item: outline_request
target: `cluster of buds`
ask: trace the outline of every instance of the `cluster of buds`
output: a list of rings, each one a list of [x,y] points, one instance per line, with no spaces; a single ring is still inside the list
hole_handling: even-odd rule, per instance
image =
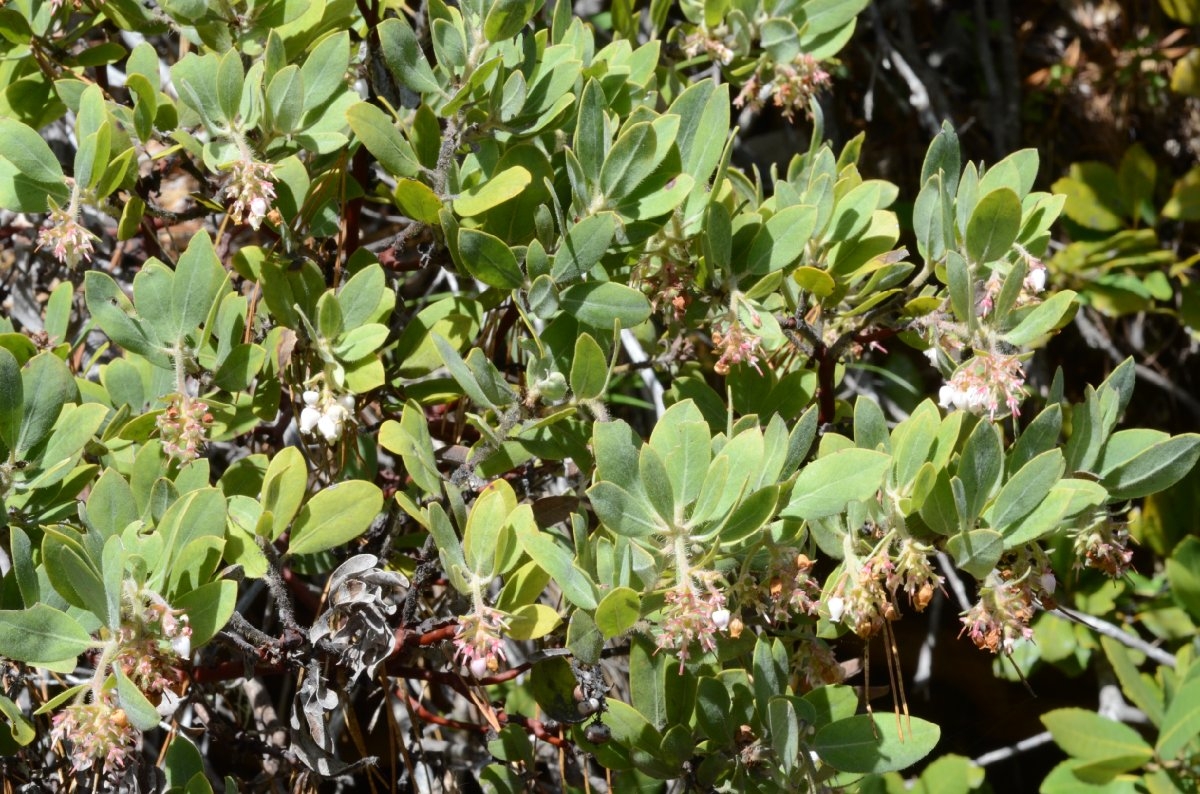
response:
[[[1124,576],[1131,566],[1133,555],[1133,551],[1127,547],[1129,533],[1126,527],[1113,521],[1106,511],[1098,511],[1075,536],[1073,545],[1076,556],[1076,567],[1087,567],[1099,570],[1111,578],[1115,579]]]
[[[1011,655],[1017,640],[1031,638],[1033,633],[1029,623],[1033,616],[1033,604],[1034,592],[1027,577],[1006,577],[995,571],[991,571],[980,588],[978,602],[961,617],[963,630],[977,647],[996,653],[1001,651]]]
[[[682,48],[687,57],[692,58],[696,57],[702,52],[706,53],[713,61],[725,65],[731,63],[735,54],[731,48],[725,43],[725,29],[723,25],[711,31],[700,29],[689,35],[682,43]]]
[[[82,260],[90,261],[93,253],[93,240],[98,238],[79,222],[74,202],[66,209],[58,207],[51,202],[51,209],[46,226],[38,232],[38,248],[48,248],[60,262],[72,268]]]
[[[732,616],[727,608],[725,595],[716,587],[718,576],[715,572],[693,572],[684,582],[666,593],[657,645],[659,649],[674,649],[679,657],[681,675],[690,656],[690,646],[697,642],[705,653],[714,651],[716,647],[715,634],[730,628]],[[690,580],[692,576],[702,581],[702,587],[697,587]]]
[[[111,693],[99,694],[91,702],[77,701],[54,715],[51,734],[52,740],[69,745],[72,764],[75,770],[81,772],[98,766],[102,774],[109,775],[125,767],[136,751],[138,732],[129,722],[127,715],[115,702]]]
[[[355,399],[354,395],[348,393],[337,395],[326,388],[319,391],[310,389],[303,392],[302,397],[304,405],[299,418],[299,428],[302,434],[311,435],[317,432],[327,442],[332,444],[341,438],[345,423],[354,421]]]
[[[714,347],[721,350],[721,354],[713,369],[720,375],[727,375],[732,365],[740,363],[749,363],[761,376],[762,372],[758,362],[760,352],[761,338],[745,330],[739,321],[729,322],[727,329],[723,332],[714,330],[712,335]]]
[[[948,382],[942,386],[939,392],[939,402],[943,407],[963,409],[978,414],[986,413],[994,421],[999,411],[1019,415],[1019,405],[1026,395],[1024,371],[1018,356],[991,352],[980,352],[959,367]]]
[[[792,120],[798,110],[808,113],[810,101],[821,89],[830,83],[830,75],[813,56],[801,52],[791,62],[774,64],[767,75],[767,65],[762,66],[746,81],[734,102],[739,107],[746,105],[753,109],[761,109],[769,98],[787,120]]]
[[[207,403],[184,394],[176,393],[168,396],[168,407],[157,417],[156,421],[164,452],[170,457],[182,462],[187,462],[197,458],[204,444],[207,428],[214,422]]]
[[[276,197],[274,186],[271,181],[274,168],[271,164],[256,161],[247,155],[241,159],[234,161],[230,168],[230,176],[225,188],[226,196],[234,201],[229,210],[229,215],[235,223],[248,223],[255,231],[259,228],[263,219],[271,209],[271,203]]]
[[[886,553],[874,553],[859,565],[853,558],[847,558],[846,571],[831,597],[826,600],[830,622],[847,624],[860,638],[867,639],[882,630],[886,621],[895,620],[899,615],[889,593],[889,582],[895,582],[895,566]]]
[[[483,607],[474,613],[460,617],[458,630],[453,641],[455,648],[455,657],[458,663],[466,667],[475,678],[481,678],[498,671],[502,662],[506,661],[503,636],[508,627],[506,616],[498,610],[488,607]]]

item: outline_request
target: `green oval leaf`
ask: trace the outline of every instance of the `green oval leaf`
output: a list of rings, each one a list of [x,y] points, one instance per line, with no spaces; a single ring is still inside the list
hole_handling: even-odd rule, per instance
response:
[[[1054,330],[1063,326],[1073,316],[1076,305],[1074,301],[1077,294],[1069,289],[1056,294],[1025,315],[1015,327],[1003,335],[1003,339],[1014,346],[1023,347]]]
[[[1200,435],[1191,433],[1164,440],[1154,445],[1108,472],[1100,483],[1107,488],[1111,499],[1119,500],[1136,498],[1156,493],[1169,487],[1184,477],[1195,465],[1200,456]]]
[[[1002,258],[1009,252],[1019,233],[1021,220],[1021,203],[1016,193],[1006,187],[989,192],[980,199],[971,214],[966,233],[966,244],[968,255],[974,263],[980,264]]]
[[[532,177],[529,171],[521,166],[513,166],[484,180],[481,184],[460,193],[453,201],[453,209],[459,216],[468,217],[479,215],[516,197],[531,183]]]
[[[569,229],[556,253],[550,274],[554,281],[559,284],[583,277],[600,261],[612,242],[615,231],[615,215],[605,212],[585,218]]]
[[[118,667],[114,667],[113,672],[116,680],[118,700],[131,725],[141,731],[148,731],[157,727],[161,718],[154,706],[138,688]]]
[[[603,394],[608,378],[608,362],[602,349],[590,334],[582,333],[576,341],[570,374],[570,386],[578,400],[589,400],[599,397]]]
[[[349,541],[365,532],[380,511],[383,501],[382,492],[374,484],[360,480],[352,480],[333,485],[319,492],[301,508],[293,525],[288,551],[292,555],[310,554],[330,549]]]
[[[54,184],[63,182],[64,176],[60,164],[43,137],[34,130],[22,123],[12,119],[0,119],[0,159],[6,160],[14,166],[18,172],[34,182]]]
[[[15,446],[17,456],[22,457],[46,438],[55,424],[64,405],[78,399],[78,390],[74,379],[66,363],[49,351],[36,356],[28,362],[21,374],[23,394],[32,397],[24,403],[21,423]]]
[[[373,105],[365,102],[359,102],[346,110],[346,119],[355,135],[387,171],[394,176],[409,177],[417,175],[421,169],[411,146],[403,137],[392,120],[384,111]]]
[[[791,502],[781,511],[780,516],[807,520],[837,514],[851,502],[864,500],[873,496],[881,486],[884,475],[891,462],[891,456],[885,453],[858,448],[848,448],[819,459],[802,469],[793,488]]]
[[[523,285],[525,280],[514,253],[508,245],[497,237],[479,230],[462,228],[458,234],[459,259],[470,275],[487,285],[508,290],[515,289]]]
[[[0,610],[0,655],[29,664],[62,662],[73,659],[93,646],[93,641],[87,631],[73,618],[61,611],[42,603],[38,603],[24,610]]]
[[[597,607],[595,586],[589,576],[575,563],[570,554],[547,533],[540,531],[532,520],[515,522],[513,528],[522,547],[532,560],[545,570],[560,587],[568,600],[581,609],[591,610]],[[584,613],[577,611],[575,617]]]
[[[594,511],[603,524],[618,534],[634,537],[642,537],[665,530],[666,526],[645,501],[612,482],[602,481],[592,486],[587,492]]]
[[[1099,762],[1114,775],[1139,767],[1154,756],[1153,750],[1133,728],[1102,716],[1094,712],[1078,708],[1065,708],[1055,710],[1041,716],[1041,721],[1051,733],[1056,744],[1071,756],[1094,763]]]
[[[20,366],[11,352],[0,346],[0,441],[8,451],[15,447],[20,432],[24,401]]]
[[[640,618],[640,599],[637,592],[627,587],[617,587],[610,591],[602,600],[596,610],[595,622],[606,640],[619,636],[632,629]]]
[[[812,742],[812,748],[824,761],[840,771],[865,774],[878,774],[906,769],[932,752],[940,737],[940,727],[919,718],[905,718],[898,727],[892,714],[870,715],[858,715],[831,723],[820,730]]]
[[[187,625],[192,627],[192,650],[195,650],[216,636],[233,616],[234,607],[238,606],[238,583],[224,579],[203,585],[175,599],[174,606],[187,612]]]
[[[622,328],[629,328],[637,325],[649,318],[651,311],[650,303],[644,294],[626,285],[613,282],[586,282],[569,288],[560,294],[560,307],[580,322],[598,328],[611,329],[614,322],[619,322]]]

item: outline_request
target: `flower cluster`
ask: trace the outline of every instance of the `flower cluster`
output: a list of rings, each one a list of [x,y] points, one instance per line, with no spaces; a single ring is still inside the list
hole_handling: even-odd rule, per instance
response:
[[[207,429],[214,422],[207,403],[184,394],[177,393],[168,396],[168,407],[158,416],[156,421],[164,452],[170,457],[182,462],[187,462],[195,459],[203,446]]]
[[[662,311],[668,321],[680,322],[684,320],[687,309],[692,300],[689,288],[692,283],[692,276],[675,262],[668,260],[663,262],[657,273],[646,279],[645,289],[651,290],[649,296],[652,308],[656,311]]]
[[[168,691],[175,682],[163,673],[191,656],[191,630],[187,616],[180,610],[173,609],[155,593],[143,591],[135,597],[138,602],[149,602],[124,619],[118,638],[119,651],[113,663],[145,693],[162,693]]]
[[[509,627],[505,614],[487,606],[476,612],[459,618],[459,627],[454,641],[456,661],[469,669],[473,676],[481,678],[500,669],[500,662],[507,660],[504,649],[503,633]]]
[[[230,176],[225,188],[226,196],[234,201],[229,210],[229,214],[235,223],[248,223],[255,231],[259,228],[263,219],[271,209],[271,203],[276,197],[275,190],[271,180],[274,168],[271,164],[256,161],[247,156],[234,162],[230,168]]]
[[[883,629],[885,620],[894,620],[898,614],[889,594],[887,583],[895,581],[895,566],[885,552],[873,554],[859,565],[856,560],[847,559],[846,572],[834,591],[835,595],[826,600],[831,622],[847,624],[860,638],[867,639]]]
[[[102,773],[107,775],[123,768],[135,754],[138,732],[129,722],[126,713],[117,706],[111,694],[104,694],[91,702],[77,701],[54,715],[51,736],[53,740],[69,743],[72,765],[76,771],[85,771],[98,764]]]
[[[792,659],[792,667],[800,677],[808,688],[813,689],[824,685],[842,683],[845,678],[845,671],[838,662],[831,647],[825,641],[814,636],[803,637],[798,644]]]
[[[93,249],[92,240],[98,238],[79,222],[74,205],[65,209],[52,205],[46,226],[38,232],[38,248],[49,248],[59,261],[73,267],[82,260],[91,260]]]
[[[726,607],[726,597],[716,586],[717,575],[712,572],[698,574],[704,585],[699,589],[689,581],[666,592],[657,644],[659,649],[676,649],[679,658],[681,675],[690,656],[689,648],[695,641],[705,653],[716,649],[715,634],[729,628],[731,621],[731,613]]]
[[[910,603],[917,612],[923,611],[932,599],[935,590],[941,587],[944,581],[943,577],[935,573],[929,559],[930,555],[934,553],[933,547],[910,538],[905,538],[900,543],[895,559],[892,574],[886,584],[893,595],[901,588],[906,593]]]
[[[723,25],[711,31],[698,30],[689,35],[682,43],[682,48],[687,57],[693,58],[704,52],[714,61],[723,65],[728,65],[733,59],[735,53],[724,41],[725,29]]]
[[[760,337],[746,331],[740,323],[730,322],[725,332],[714,330],[712,335],[714,346],[721,350],[721,354],[713,369],[720,375],[727,375],[732,365],[740,363],[748,363],[762,375],[758,362],[761,343]]]
[[[999,411],[1019,415],[1020,404],[1026,395],[1025,376],[1019,356],[980,352],[957,369],[951,378],[939,391],[939,402],[943,407],[967,410],[977,414],[987,413],[994,421]]]
[[[327,388],[319,392],[311,389],[303,392],[302,398],[304,405],[299,418],[299,427],[301,432],[307,435],[318,433],[329,443],[333,443],[341,438],[345,423],[354,421],[355,397],[349,393],[336,395]]]
[[[744,609],[753,604],[768,622],[782,622],[800,615],[816,615],[819,606],[820,582],[810,574],[816,562],[790,546],[771,549],[770,559],[765,576],[738,600]]]
[[[1076,556],[1076,567],[1088,567],[1097,569],[1114,579],[1122,577],[1131,567],[1133,551],[1127,547],[1129,536],[1128,529],[1112,520],[1106,512],[1101,512],[1074,536],[1074,549]]]
[[[766,65],[761,66],[746,82],[734,101],[737,106],[747,105],[753,109],[761,109],[769,98],[787,120],[792,120],[797,110],[808,112],[810,101],[821,89],[830,83],[830,75],[813,56],[801,52],[791,62],[774,64],[768,76]]]
[[[1033,615],[1033,604],[1034,592],[1028,576],[1006,576],[994,571],[989,573],[980,589],[978,602],[962,616],[963,630],[977,647],[996,653],[1002,650],[1007,654],[1011,654],[1017,640],[1032,637],[1033,632],[1029,625]]]

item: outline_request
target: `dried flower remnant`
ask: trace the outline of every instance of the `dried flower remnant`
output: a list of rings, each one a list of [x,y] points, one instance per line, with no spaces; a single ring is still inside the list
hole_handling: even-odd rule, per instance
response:
[[[929,557],[935,552],[933,547],[909,538],[901,540],[895,559],[894,574],[888,585],[894,596],[897,590],[902,589],[907,594],[910,603],[917,612],[923,611],[932,599],[935,590],[941,588],[945,579],[934,571]]]
[[[762,576],[752,580],[750,586],[739,592],[739,601],[744,609],[755,609],[770,623],[785,622],[804,615],[816,616],[819,608],[820,582],[811,574],[815,562],[792,547],[771,548],[769,562]]]
[[[359,554],[345,561],[329,578],[327,606],[310,629],[309,638],[314,644],[324,640],[338,653],[342,661],[352,672],[351,682],[364,673],[373,678],[377,667],[395,650],[395,630],[387,620],[398,609],[393,596],[397,590],[408,587],[409,581],[403,574],[378,569],[378,557],[368,554]]]
[[[748,106],[753,109],[761,109],[769,98],[781,111],[783,116],[790,121],[798,110],[808,113],[811,100],[819,91],[830,83],[831,79],[829,74],[814,57],[806,53],[799,53],[790,62],[771,65],[762,64],[744,84],[734,102],[737,107]]]
[[[187,462],[197,458],[204,444],[208,427],[212,424],[213,418],[209,411],[209,406],[203,401],[184,394],[176,393],[168,396],[168,407],[157,417],[156,421],[164,451],[170,457],[181,462]]]
[[[810,690],[824,685],[842,683],[845,678],[845,670],[838,662],[831,647],[825,641],[814,636],[806,636],[798,644],[792,660],[792,668]]]
[[[1129,533],[1126,527],[1112,520],[1106,511],[1101,510],[1096,513],[1074,537],[1074,549],[1076,556],[1075,566],[1098,569],[1111,578],[1116,579],[1125,575],[1131,567],[1133,551],[1128,548]]]
[[[271,203],[276,196],[272,180],[274,165],[253,160],[247,152],[241,159],[234,161],[230,168],[230,176],[225,188],[226,197],[233,200],[228,213],[235,223],[247,223],[255,230],[259,229],[262,221],[271,209]]]
[[[728,32],[723,24],[712,30],[700,29],[690,34],[682,43],[682,48],[687,57],[694,58],[698,56],[703,52],[714,61],[723,65],[727,65],[732,62],[735,52],[723,41]]]
[[[105,694],[90,702],[79,701],[54,714],[51,739],[69,744],[72,767],[80,772],[97,767],[102,774],[109,775],[124,768],[135,754],[138,732],[130,723],[124,711],[118,707],[111,694]]]
[[[46,226],[38,232],[38,249],[48,248],[59,261],[72,268],[82,260],[91,260],[94,251],[92,241],[98,238],[78,221],[78,206],[74,201],[66,208],[60,208],[52,203]]]
[[[1011,654],[1017,640],[1031,638],[1033,633],[1029,623],[1033,616],[1033,593],[1028,584],[1028,577],[1016,577],[1006,578],[996,571],[991,571],[980,588],[978,602],[962,616],[963,630],[977,647],[996,653],[1002,651],[1007,654]]]
[[[692,301],[691,289],[693,282],[692,276],[678,264],[669,260],[665,260],[654,275],[646,278],[643,289],[648,292],[652,308],[656,311],[661,311],[668,321],[681,322],[685,319],[687,309]]]

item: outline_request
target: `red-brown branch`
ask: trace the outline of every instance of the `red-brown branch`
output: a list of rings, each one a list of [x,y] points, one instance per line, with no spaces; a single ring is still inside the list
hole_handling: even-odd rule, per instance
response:
[[[536,738],[559,748],[569,747],[571,743],[556,733],[550,732],[542,721],[520,715],[509,715],[501,708],[494,712],[501,727],[510,724],[516,725],[524,729]],[[407,699],[417,717],[423,721],[442,726],[486,735],[490,729],[489,725],[457,720],[429,711],[419,699],[406,692],[401,692]]]

